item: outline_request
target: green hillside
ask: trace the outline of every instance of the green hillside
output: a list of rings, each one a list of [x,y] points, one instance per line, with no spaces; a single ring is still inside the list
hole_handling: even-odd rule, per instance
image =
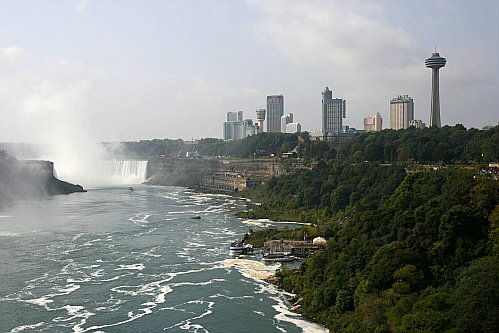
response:
[[[296,230],[263,230],[245,235],[249,240],[257,244],[272,238],[296,238],[323,236],[328,239],[326,250],[303,262],[299,269],[289,270],[285,268],[277,273],[282,287],[303,297],[302,310],[304,315],[326,325],[333,332],[496,332],[499,325],[499,183],[497,177],[477,168],[452,165],[435,170],[414,172],[399,165],[384,165],[372,162],[349,163],[323,160],[312,170],[307,170],[273,179],[260,188],[247,190],[243,195],[261,200],[263,204],[239,215],[243,217],[312,222],[314,226],[309,226]],[[485,148],[493,155],[497,152],[499,145]],[[380,151],[386,148],[382,143]]]

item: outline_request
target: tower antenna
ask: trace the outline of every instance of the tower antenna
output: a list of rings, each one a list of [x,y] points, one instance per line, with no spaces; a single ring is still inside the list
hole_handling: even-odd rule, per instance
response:
[[[435,42],[435,54],[437,51],[437,44]]]

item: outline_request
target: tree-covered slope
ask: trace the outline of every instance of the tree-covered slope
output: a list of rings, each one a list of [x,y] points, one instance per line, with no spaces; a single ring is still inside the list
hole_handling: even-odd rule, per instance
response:
[[[340,165],[320,163],[316,169],[275,179],[266,186],[250,194],[266,198],[266,202],[247,215],[277,217],[296,216],[316,223],[315,228],[308,227],[309,236],[323,235],[329,238],[327,248],[302,264],[298,270],[283,270],[278,273],[282,286],[304,298],[302,304],[304,314],[324,324],[334,332],[492,332],[499,326],[499,260],[497,255],[499,216],[499,182],[491,178],[476,175],[474,170],[453,168],[407,174],[399,168],[366,163],[351,165]],[[261,233],[271,237],[272,232],[266,230]],[[247,237],[258,239],[258,232]],[[298,236],[299,230],[287,234]]]

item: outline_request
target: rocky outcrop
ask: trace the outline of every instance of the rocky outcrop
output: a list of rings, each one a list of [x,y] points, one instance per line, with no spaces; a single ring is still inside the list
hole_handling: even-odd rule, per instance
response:
[[[48,161],[22,161],[15,158],[0,150],[0,202],[7,202],[18,199],[33,197],[44,195],[67,194],[77,192],[86,192],[81,186],[68,183],[57,179],[54,175],[54,167],[52,162]]]
[[[146,184],[157,185],[163,185],[182,186],[193,187],[198,185],[203,177],[212,173],[218,168],[218,162],[214,159],[196,159],[163,157],[150,159],[148,160],[147,175],[148,180]]]
[[[304,164],[301,160],[293,159],[264,158],[244,159],[231,159],[183,158],[162,157],[148,160],[148,184],[159,185],[175,185],[193,187],[202,187],[207,189],[232,191],[244,189],[245,186],[252,186],[263,182],[270,177],[277,176],[301,169],[308,169],[312,166]]]

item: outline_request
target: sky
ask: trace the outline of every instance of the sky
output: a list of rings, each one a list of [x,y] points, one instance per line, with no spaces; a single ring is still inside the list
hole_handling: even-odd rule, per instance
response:
[[[441,124],[480,128],[499,123],[499,0],[395,0],[363,1],[181,0],[62,0],[58,1],[0,0],[0,142],[30,142],[34,143],[71,142],[71,138],[93,141],[129,141],[170,138],[195,139],[222,136],[223,122],[228,111],[244,111],[244,118],[256,118],[255,110],[266,107],[266,95],[284,94],[285,113],[292,113],[305,131],[321,129],[321,93],[327,85],[335,97],[346,99],[347,115],[344,125],[363,129],[363,118],[378,112],[383,116],[383,128],[389,127],[389,100],[399,94],[414,97],[416,119],[429,123],[431,84],[431,70],[424,67],[424,61],[436,48],[448,63],[440,70]]]

